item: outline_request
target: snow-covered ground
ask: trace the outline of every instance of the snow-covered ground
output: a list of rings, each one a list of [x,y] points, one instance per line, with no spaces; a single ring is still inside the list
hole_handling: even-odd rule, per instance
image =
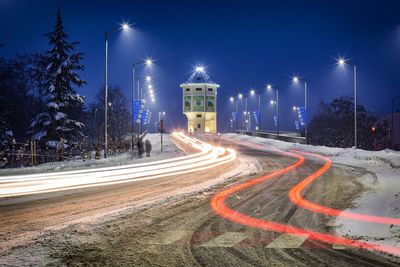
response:
[[[160,138],[160,134],[147,134],[144,140],[149,139],[152,145],[152,149],[151,156],[139,159],[130,152],[123,153],[115,156],[110,156],[106,159],[103,158],[98,160],[93,159],[89,160],[80,160],[57,162],[52,162],[32,167],[26,167],[10,169],[0,169],[0,176],[15,175],[57,171],[84,169],[102,167],[122,165],[133,163],[142,163],[148,161],[160,160],[163,159],[185,155],[171,140],[168,133],[163,135],[163,151],[161,154]]]
[[[351,212],[395,218],[400,218],[400,152],[390,150],[374,151],[368,151],[359,149],[347,148],[335,148],[320,146],[305,145],[285,142],[281,141],[243,135],[233,134],[225,134],[226,137],[238,140],[265,145],[284,150],[299,150],[328,156],[334,164],[351,166],[366,169],[366,174],[358,179],[368,190],[356,198],[351,208],[345,210]],[[363,222],[340,218],[337,218],[335,223],[337,235],[346,236],[387,245],[396,246],[400,245],[400,225],[389,225]]]

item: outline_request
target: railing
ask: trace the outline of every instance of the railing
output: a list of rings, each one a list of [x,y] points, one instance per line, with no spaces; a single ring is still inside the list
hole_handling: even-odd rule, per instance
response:
[[[260,131],[254,131],[236,130],[236,133],[246,135],[259,137],[266,138],[288,142],[294,143],[305,144],[306,144],[306,142],[305,137],[299,137],[297,133],[289,132],[283,132],[278,135],[276,133]]]

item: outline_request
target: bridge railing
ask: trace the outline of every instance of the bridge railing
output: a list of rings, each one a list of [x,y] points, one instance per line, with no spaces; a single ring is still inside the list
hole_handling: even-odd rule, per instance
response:
[[[290,132],[283,132],[278,135],[278,134],[270,132],[260,131],[254,131],[236,130],[236,133],[244,135],[254,136],[259,137],[272,139],[277,140],[294,143],[305,144],[306,144],[306,140],[305,137],[298,136],[298,134]]]

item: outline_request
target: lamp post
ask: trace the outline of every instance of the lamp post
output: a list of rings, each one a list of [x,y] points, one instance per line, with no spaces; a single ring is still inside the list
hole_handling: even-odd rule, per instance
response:
[[[131,105],[132,105],[131,132],[131,149],[133,152],[134,148],[134,138],[135,126],[134,128],[135,123],[133,120],[134,108],[133,104],[135,97],[135,67],[141,65],[151,66],[152,65],[152,61],[151,59],[147,59],[144,61],[140,61],[132,64],[132,101]],[[137,97],[139,100],[141,96],[139,90],[139,82],[138,80],[137,93]],[[150,82],[151,81],[151,77],[150,76],[146,76],[146,81]]]
[[[279,135],[279,90],[275,88],[275,92],[276,96],[275,100],[271,100],[270,103],[272,105],[276,105],[276,134]],[[268,84],[267,87],[267,88],[269,91],[273,90],[272,85]]]
[[[258,131],[260,131],[261,127],[261,93],[257,93],[256,91],[252,89],[250,92],[251,95],[253,95],[257,94],[258,96],[258,110],[259,114],[258,123]]]
[[[395,137],[394,133],[395,135],[394,118],[394,102],[399,99],[400,99],[400,96],[399,96],[392,98],[391,105],[392,105],[391,110],[392,108],[391,121],[391,147],[394,151],[395,141]]]
[[[238,130],[238,121],[237,123],[238,119],[237,121],[238,117],[238,99],[234,97],[230,97],[230,102],[235,103],[235,109],[236,115],[233,119],[235,120],[235,130]]]
[[[354,98],[353,96],[354,104],[354,146],[356,150],[358,146],[357,135],[357,69],[356,64],[353,64],[353,80]],[[338,65],[343,67],[346,65],[348,65],[348,60],[347,60],[343,58],[339,58],[337,61],[337,63]]]
[[[306,145],[308,142],[308,124],[307,119],[308,121],[307,110],[307,81],[303,79],[304,83],[304,107],[305,117],[304,121],[305,125],[305,137]],[[298,76],[294,76],[292,79],[292,82],[296,84],[300,81],[300,78]]]
[[[126,22],[118,27],[115,28],[108,32],[105,32],[105,103],[105,119],[104,130],[105,128],[104,135],[104,145],[105,143],[104,157],[107,158],[108,144],[108,117],[107,119],[108,113],[108,38],[111,33],[121,30],[128,30],[130,26]]]
[[[159,117],[158,121],[160,136],[160,147],[162,153],[163,151],[163,136],[164,128],[163,130],[164,125],[161,125],[162,120],[164,120],[164,117],[166,113],[164,110],[163,112],[159,112]]]

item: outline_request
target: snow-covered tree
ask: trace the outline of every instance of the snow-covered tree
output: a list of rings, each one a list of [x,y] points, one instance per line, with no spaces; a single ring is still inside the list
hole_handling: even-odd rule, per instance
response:
[[[56,12],[56,21],[54,31],[47,34],[49,41],[50,48],[47,52],[46,56],[47,66],[45,74],[46,96],[46,100],[45,111],[37,115],[32,121],[31,126],[32,139],[47,147],[56,149],[67,148],[80,140],[83,136],[83,123],[77,120],[76,115],[80,113],[77,109],[83,111],[84,97],[76,93],[75,88],[86,84],[79,76],[78,72],[84,69],[84,66],[80,63],[84,54],[75,51],[78,42],[69,42],[63,26],[61,11]]]

